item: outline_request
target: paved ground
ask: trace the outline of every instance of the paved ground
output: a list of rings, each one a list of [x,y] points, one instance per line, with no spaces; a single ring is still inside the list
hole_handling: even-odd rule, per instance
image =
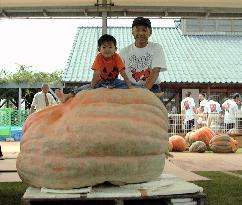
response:
[[[185,170],[190,171],[227,171],[242,170],[242,153],[228,153],[224,154],[210,153],[186,153],[188,152],[180,153],[176,152],[175,154],[173,151],[174,158],[170,159],[171,162],[177,166]]]
[[[242,170],[242,153],[225,154],[205,153],[192,153],[182,152],[184,153],[173,152],[174,157],[167,160],[164,169],[164,173],[174,174],[174,175],[187,181],[210,180],[206,178],[193,173],[190,171],[226,171],[224,172],[235,170]],[[15,164],[16,164],[16,159],[18,154],[20,150],[20,146],[19,142],[0,142],[4,154],[5,160],[0,160],[0,182],[6,182],[21,181],[18,176]]]

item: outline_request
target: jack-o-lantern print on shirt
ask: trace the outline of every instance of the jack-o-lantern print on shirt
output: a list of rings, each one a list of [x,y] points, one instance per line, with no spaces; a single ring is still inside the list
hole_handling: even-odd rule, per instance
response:
[[[100,54],[97,55],[93,64],[92,67],[93,70],[96,70],[101,72],[100,75],[100,79],[98,80],[107,80],[111,81],[116,79],[118,76],[121,70],[123,70],[125,67],[123,62],[119,55],[115,53],[112,58],[112,59],[107,60]]]

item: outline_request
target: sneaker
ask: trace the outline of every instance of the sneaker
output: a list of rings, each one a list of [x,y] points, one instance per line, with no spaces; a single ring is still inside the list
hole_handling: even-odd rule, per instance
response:
[[[4,157],[2,156],[0,156],[0,160],[4,160]]]

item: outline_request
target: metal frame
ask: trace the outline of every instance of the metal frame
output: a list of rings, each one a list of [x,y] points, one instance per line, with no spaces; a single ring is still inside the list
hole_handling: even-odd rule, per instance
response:
[[[165,17],[171,17],[194,18],[242,18],[242,8],[230,8],[208,7],[188,7],[166,6],[116,6],[112,4],[107,4],[107,6],[103,6],[103,4],[97,4],[99,5],[87,6],[57,6],[49,7],[51,6],[29,7],[4,7],[0,6],[0,18],[30,18],[41,17],[45,18],[62,17],[102,17],[103,12],[107,12],[107,16],[114,17],[132,17],[136,16]]]

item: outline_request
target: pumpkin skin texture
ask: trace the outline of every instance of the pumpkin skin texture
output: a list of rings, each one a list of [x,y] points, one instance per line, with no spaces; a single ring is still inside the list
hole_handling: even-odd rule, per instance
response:
[[[174,135],[170,137],[169,140],[172,144],[172,151],[175,151],[182,152],[186,150],[186,144],[185,140],[182,136],[176,135]]]
[[[239,148],[238,143],[237,141],[225,134],[221,134],[213,137],[209,143],[209,146],[212,151],[216,153],[227,153],[236,152],[238,149]]]
[[[200,128],[194,131],[188,132],[185,137],[186,141],[190,144],[194,143],[192,142],[200,141],[204,142],[208,147],[210,141],[215,135],[215,134],[212,129],[211,129],[207,127],[203,127],[201,128]]]
[[[173,149],[173,145],[171,141],[169,139],[168,142],[168,150],[170,153]]]
[[[109,89],[102,88],[91,90],[79,92],[76,96],[65,103],[50,107],[29,116],[24,126],[24,136],[21,142],[21,151],[17,159],[17,165],[18,174],[25,183],[35,187],[45,187],[55,189],[69,189],[88,186],[92,186],[107,181],[116,185],[149,181],[159,176],[163,171],[165,160],[165,154],[168,150],[167,142],[168,138],[168,116],[165,107],[153,93],[145,89],[136,88],[132,89]]]
[[[201,141],[197,141],[193,143],[192,144],[189,148],[189,152],[193,152],[204,153],[207,149],[207,147],[205,143]]]

